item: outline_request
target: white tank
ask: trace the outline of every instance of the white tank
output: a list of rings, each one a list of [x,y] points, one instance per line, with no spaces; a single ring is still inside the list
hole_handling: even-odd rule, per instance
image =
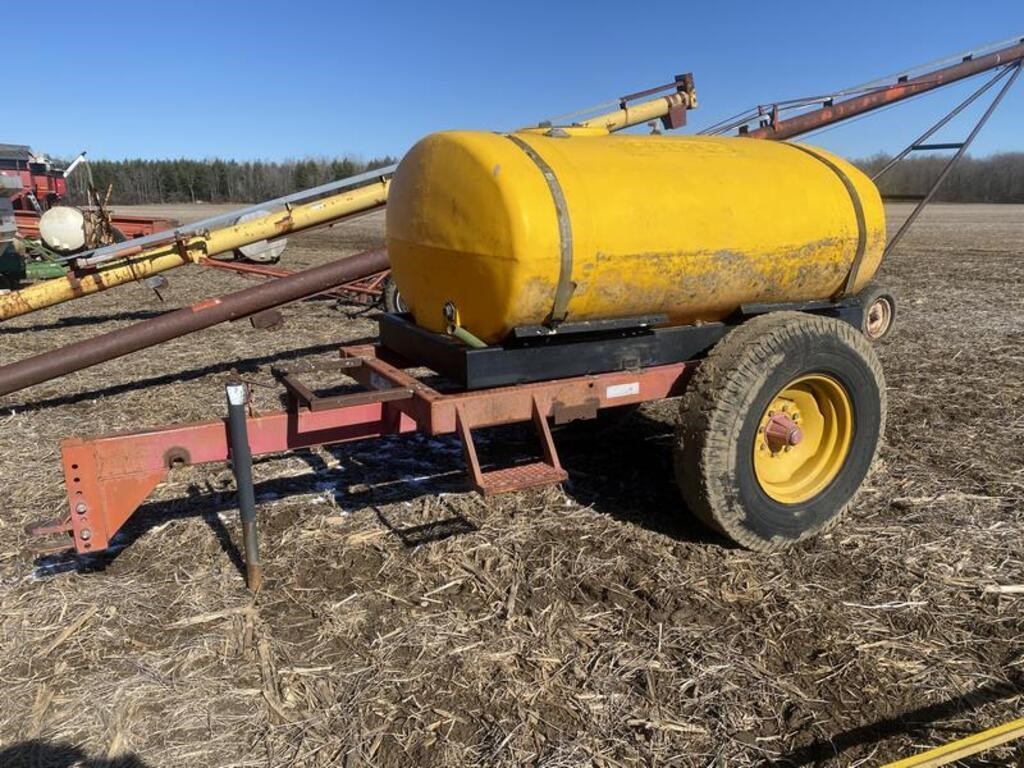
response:
[[[271,241],[262,240],[244,245],[237,249],[241,256],[252,261],[262,263],[275,263],[279,260],[287,245],[287,238],[279,238]],[[240,224],[270,215],[270,210],[260,210],[252,211],[239,217],[235,223]]]
[[[39,227],[40,235],[45,244],[51,248],[58,251],[68,253],[79,250],[84,247],[86,241],[85,218],[83,214],[79,209],[69,206],[58,206],[45,211],[40,219]]]

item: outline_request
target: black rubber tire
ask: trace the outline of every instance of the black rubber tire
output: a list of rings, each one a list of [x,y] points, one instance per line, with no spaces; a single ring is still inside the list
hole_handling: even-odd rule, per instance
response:
[[[884,433],[886,413],[886,391],[882,368],[868,340],[853,327],[836,319],[796,312],[774,312],[745,321],[715,346],[696,371],[680,403],[680,418],[676,429],[675,474],[686,505],[701,521],[748,549],[775,552],[823,531],[838,521],[868,475]],[[797,377],[822,372],[840,383],[852,401],[854,429],[849,454],[835,479],[817,495],[801,504],[785,505],[765,495],[754,473],[752,449],[761,417],[776,394]]]
[[[874,343],[878,343],[887,339],[895,325],[897,314],[897,306],[895,297],[891,291],[883,287],[874,284],[870,284],[856,296],[863,310],[862,331],[867,338]],[[871,307],[877,302],[885,302],[888,306],[888,324],[881,333],[873,332],[870,326],[871,320],[870,315]]]
[[[399,314],[407,312],[408,308],[401,295],[393,276],[389,274],[384,282],[382,295],[384,308],[387,313],[392,314]]]

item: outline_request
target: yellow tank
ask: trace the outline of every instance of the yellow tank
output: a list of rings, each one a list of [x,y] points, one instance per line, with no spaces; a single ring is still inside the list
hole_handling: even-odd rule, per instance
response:
[[[438,332],[446,330],[445,303],[454,304],[460,325],[486,342],[500,342],[515,326],[666,313],[674,324],[720,320],[745,303],[827,299],[843,290],[858,251],[862,253],[852,290],[860,290],[877,271],[885,244],[884,210],[877,187],[853,165],[822,150],[801,145],[741,138],[611,135],[602,129],[570,128],[507,134],[461,131],[436,133],[423,139],[404,157],[392,181],[387,210],[387,246],[396,282],[418,325]]]

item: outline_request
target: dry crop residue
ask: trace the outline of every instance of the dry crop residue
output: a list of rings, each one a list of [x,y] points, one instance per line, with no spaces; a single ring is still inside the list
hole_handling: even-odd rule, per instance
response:
[[[329,359],[340,342],[372,338],[374,325],[319,298],[286,308],[285,330],[259,333],[243,323],[225,325],[3,399],[0,458],[7,499],[0,521],[0,765],[60,765],[134,755],[144,766],[219,765],[872,765],[1010,719],[1020,710],[1022,640],[1024,504],[1024,207],[933,206],[880,274],[901,299],[896,336],[880,350],[890,389],[889,439],[876,472],[845,521],[828,535],[789,553],[766,557],[731,548],[686,517],[672,481],[670,446],[674,403],[658,404],[607,430],[565,429],[556,436],[571,479],[567,487],[484,499],[463,491],[461,453],[455,439],[398,438],[261,460],[256,465],[267,589],[253,602],[231,557],[239,533],[229,472],[220,466],[178,470],[130,525],[115,557],[81,565],[53,559],[40,567],[25,551],[24,523],[59,512],[63,503],[57,444],[62,437],[223,415],[223,376],[235,368],[252,380],[269,381],[267,366],[293,355]],[[168,307],[134,284],[2,325],[5,363],[147,317]],[[294,269],[375,245],[381,237],[381,213],[339,227],[292,238],[282,264]],[[251,284],[243,277],[190,266],[169,273],[168,304],[178,306]],[[514,429],[480,442],[485,456],[534,447],[530,433]],[[1024,756],[1021,747],[1009,744],[975,765],[1008,765]],[[279,406],[276,389],[255,388],[258,409]]]

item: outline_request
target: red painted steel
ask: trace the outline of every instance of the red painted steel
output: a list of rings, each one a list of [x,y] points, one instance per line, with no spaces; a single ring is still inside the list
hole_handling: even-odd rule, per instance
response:
[[[128,239],[132,239],[170,229],[178,225],[173,219],[135,216],[128,216],[113,214],[111,218],[111,224],[123,233]],[[40,215],[33,210],[15,210],[15,216],[18,235],[25,238],[36,239],[40,238],[39,227]]]
[[[943,68],[854,97],[792,118],[780,119],[774,109],[768,125],[752,130],[742,135],[752,138],[783,140],[842,121],[950,84],[995,68],[1024,60],[1024,40],[1016,45]]]
[[[23,162],[19,161],[20,168],[0,170],[0,175],[17,178],[21,184],[21,188],[13,191],[7,195],[16,210],[32,210],[30,195],[34,195],[38,203],[46,207],[67,195],[67,184],[62,172],[54,170],[45,164],[32,161]]]
[[[321,295],[331,295],[345,299],[366,299],[368,303],[379,298],[383,292],[383,284],[391,270],[383,270],[339,285],[326,291]],[[296,274],[289,270],[237,261],[220,260],[211,258],[196,262],[200,265],[237,273],[269,278],[281,278]]]
[[[592,405],[594,414],[601,408],[639,403],[680,394],[693,363],[680,363],[628,372],[610,373],[453,394],[440,393],[379,356],[375,347],[343,348],[342,356],[359,358],[362,364],[351,370],[351,376],[373,392],[405,387],[413,392],[406,399],[348,405],[316,411],[298,409],[253,416],[247,424],[253,456],[413,432],[435,435],[456,432],[458,419],[466,430],[533,420],[544,438],[547,418]],[[228,435],[225,419],[206,422],[162,427],[87,439],[71,438],[61,444],[70,521],[67,525],[77,552],[95,552],[106,548],[116,533],[173,467],[227,461]],[[485,476],[476,484],[490,491],[508,491],[536,481],[557,482],[565,477],[548,434],[542,445],[545,455],[544,467],[495,474],[489,483]]]
[[[227,423],[223,420],[172,426],[89,439],[70,438],[61,444],[69,510],[76,549],[80,552],[98,551],[107,547],[111,538],[173,467],[226,461],[228,457]],[[251,418],[247,424],[253,456],[414,431],[415,423],[397,413],[384,402],[321,411],[277,412]]]
[[[128,215],[113,213],[110,218],[113,226],[129,239],[150,235],[159,232],[168,230],[178,226],[178,222],[172,219],[160,217],[152,217]]]
[[[39,239],[40,235],[39,230],[39,225],[40,215],[33,210],[21,210],[15,209],[15,222],[18,235],[25,238],[35,239]]]

